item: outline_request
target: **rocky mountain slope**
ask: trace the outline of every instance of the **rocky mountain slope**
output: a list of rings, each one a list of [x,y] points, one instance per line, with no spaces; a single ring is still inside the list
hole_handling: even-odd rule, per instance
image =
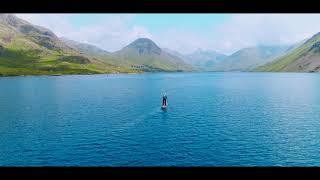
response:
[[[281,55],[287,51],[290,47],[288,46],[258,46],[254,47],[244,48],[236,52],[225,58],[221,61],[217,63],[215,63],[213,67],[210,69],[213,71],[249,71],[255,68],[260,65],[264,64],[271,61],[275,58]]]
[[[309,39],[299,46],[290,51],[286,54],[280,57],[269,63],[259,67],[255,69],[256,71],[273,72],[319,72],[320,70],[320,33],[317,33]]]
[[[158,46],[151,40],[147,38],[139,38],[125,47],[118,51],[114,53],[114,56],[119,58],[120,61],[127,62],[146,71],[191,71],[193,68],[182,60],[182,59],[163,50]]]
[[[122,72],[130,71],[130,69],[123,67],[113,66],[98,59],[88,55],[83,54],[63,42],[50,30],[42,27],[33,25],[11,14],[0,14],[0,75],[30,75],[53,74],[86,74],[99,73]]]

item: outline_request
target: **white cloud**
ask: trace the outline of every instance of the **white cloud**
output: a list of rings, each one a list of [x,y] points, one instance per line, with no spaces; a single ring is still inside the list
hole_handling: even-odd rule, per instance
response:
[[[182,53],[186,53],[191,52],[199,48],[206,47],[208,47],[209,43],[207,39],[198,34],[198,33],[182,29],[171,28],[155,37],[154,35],[154,40],[162,47],[166,47],[177,51]]]
[[[262,44],[268,45],[281,44],[288,44],[295,43],[311,36],[320,31],[320,22],[319,24],[320,14],[235,14],[223,23],[210,29],[205,34],[187,29],[179,29],[175,27],[171,27],[158,34],[151,34],[146,27],[139,25],[128,26],[132,23],[134,15],[106,15],[106,18],[101,22],[80,27],[73,26],[69,19],[70,14],[19,14],[18,16],[35,24],[47,27],[52,30],[59,36],[64,36],[71,39],[96,45],[110,51],[114,51],[119,49],[136,39],[140,37],[147,37],[152,39],[162,47],[170,48],[184,53],[188,53],[199,48],[215,50],[229,54],[241,48]]]
[[[189,52],[198,49],[198,48],[214,50],[228,54],[232,53],[242,48],[258,45],[286,45],[296,43],[310,37],[320,31],[320,22],[319,24],[320,14],[234,14],[230,19],[212,29],[208,29],[209,33],[204,35],[198,32],[193,32],[187,29],[174,30],[170,30],[162,35],[164,37],[160,38],[158,42],[168,47],[182,52]]]
[[[295,43],[304,39],[310,37],[314,34],[320,31],[320,24],[316,22],[318,22],[320,18],[320,14],[236,14],[228,21],[223,24],[215,30],[214,29],[212,37],[216,40],[214,46],[218,50],[226,52],[232,52],[240,48],[248,46],[253,46],[259,44],[265,44],[269,45],[280,44],[290,44]]]

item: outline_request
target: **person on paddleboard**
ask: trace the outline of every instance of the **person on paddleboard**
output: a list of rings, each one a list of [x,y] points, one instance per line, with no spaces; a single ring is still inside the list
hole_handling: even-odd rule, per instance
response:
[[[163,102],[162,100],[162,106],[167,106],[167,97],[166,93],[164,93],[162,98]]]

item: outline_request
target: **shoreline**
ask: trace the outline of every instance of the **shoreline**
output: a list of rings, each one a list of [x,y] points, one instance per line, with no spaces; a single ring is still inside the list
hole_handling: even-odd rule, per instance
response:
[[[20,77],[31,76],[62,76],[79,75],[112,75],[123,74],[121,75],[128,74],[137,74],[154,73],[190,73],[201,72],[199,71],[152,71],[143,71],[141,72],[123,72],[105,73],[98,73],[76,74],[38,74],[40,75],[33,74],[27,75],[29,74],[21,75],[1,75],[0,73],[0,78],[3,77]]]
[[[30,76],[34,77],[49,76],[73,76],[84,75],[88,76],[95,75],[110,75],[125,74],[141,74],[146,72],[141,72],[139,73],[99,73],[83,74],[48,74],[32,75],[0,75],[0,79],[2,77],[30,77]]]
[[[270,72],[252,71],[186,71],[182,72],[180,71],[175,72],[171,71],[160,71],[158,72],[133,72],[123,73],[125,72],[117,73],[100,73],[82,74],[50,74],[32,75],[0,75],[0,78],[5,77],[33,77],[52,76],[83,76],[102,75],[124,75],[143,74],[148,74],[167,73],[280,73],[278,74],[287,73],[299,73],[316,74],[320,72]]]

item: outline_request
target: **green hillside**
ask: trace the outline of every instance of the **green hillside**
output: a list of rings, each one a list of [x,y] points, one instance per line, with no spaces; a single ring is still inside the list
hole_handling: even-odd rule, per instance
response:
[[[152,71],[188,71],[193,70],[191,66],[183,62],[180,58],[161,50],[155,43],[148,39],[142,38],[137,40],[115,53],[110,53],[95,46],[65,39],[66,38],[59,38],[52,32],[48,29],[38,26],[33,25],[13,15],[7,14],[0,14],[0,76],[23,75],[51,75],[74,74],[88,74],[111,73],[126,73]]]
[[[320,61],[319,45],[320,39],[320,33],[317,33],[312,37],[301,45],[292,50],[286,54],[278,58],[271,62],[259,67],[255,69],[255,71],[274,72],[310,72],[319,71]]]
[[[130,68],[132,64],[128,61],[125,61],[117,57],[115,54],[102,49],[96,46],[84,43],[81,43],[76,41],[70,40],[66,38],[61,38],[61,40],[67,44],[69,46],[75,49],[81,53],[102,61],[103,62],[108,64],[112,66],[120,66],[123,68],[128,68],[132,70],[135,68]]]
[[[121,61],[130,63],[133,66],[137,66],[146,71],[190,71],[194,68],[190,65],[185,63],[182,59],[163,50],[155,44],[152,40],[145,38],[139,38],[130,44],[119,51],[115,52],[115,56],[119,58]]]
[[[274,58],[281,55],[288,50],[289,46],[256,46],[254,47],[244,48],[226,57],[222,60],[212,65],[211,70],[216,71],[249,71],[255,68],[260,65],[264,64],[271,61]]]
[[[56,35],[46,28],[35,26],[13,15],[1,14],[0,17],[0,75],[8,76],[13,75],[39,75],[46,74],[50,75],[59,74],[82,74],[128,72],[139,72],[136,70],[120,66],[113,65],[88,55],[83,54],[67,45],[59,39]]]

